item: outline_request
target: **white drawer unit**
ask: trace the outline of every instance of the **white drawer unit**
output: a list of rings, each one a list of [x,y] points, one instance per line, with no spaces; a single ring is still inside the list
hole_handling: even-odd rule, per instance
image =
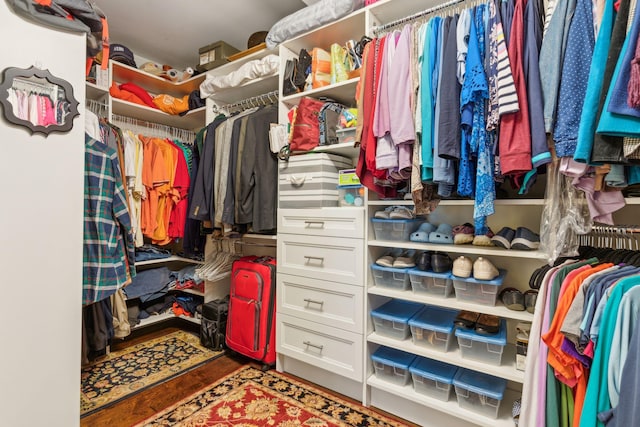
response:
[[[278,312],[277,314],[276,351],[282,355],[289,356],[317,367],[362,382],[362,362],[363,340],[362,335],[321,325],[310,321]]]
[[[341,238],[308,236],[289,234],[278,234],[278,272],[283,273],[363,286],[363,240]]]
[[[301,234],[315,236],[327,236],[364,239],[364,226],[365,210],[362,208],[342,208],[306,209],[280,209],[278,212],[278,233]]]
[[[361,334],[363,321],[363,287],[344,284],[285,274],[278,274],[277,283],[278,291],[277,312],[294,316],[317,323],[346,330]]]

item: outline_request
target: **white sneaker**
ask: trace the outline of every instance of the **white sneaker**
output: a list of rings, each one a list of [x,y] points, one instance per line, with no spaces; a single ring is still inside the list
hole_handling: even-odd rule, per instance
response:
[[[452,274],[458,277],[467,278],[471,276],[473,263],[471,259],[467,257],[463,256],[459,256],[453,263]]]
[[[473,264],[473,275],[475,279],[480,280],[492,280],[499,276],[499,272],[497,268],[488,260],[480,256]]]

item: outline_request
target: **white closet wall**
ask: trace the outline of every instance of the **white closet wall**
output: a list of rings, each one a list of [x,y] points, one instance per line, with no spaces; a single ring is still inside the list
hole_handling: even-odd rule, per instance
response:
[[[84,136],[84,118],[81,114],[74,121],[72,130],[68,133],[51,133],[47,138],[41,134],[31,135],[27,129],[10,125],[4,118],[0,118],[0,178],[3,187],[0,214],[0,264],[2,271],[2,299],[4,303],[0,315],[2,349],[0,353],[0,383],[3,389],[0,405],[0,425],[16,427],[27,426],[71,427],[79,425],[79,398],[81,341]],[[85,35],[60,32],[32,24],[13,14],[5,2],[0,2],[0,40],[0,71],[10,67],[28,68],[33,65],[49,70],[53,75],[69,82],[80,105],[84,105]]]

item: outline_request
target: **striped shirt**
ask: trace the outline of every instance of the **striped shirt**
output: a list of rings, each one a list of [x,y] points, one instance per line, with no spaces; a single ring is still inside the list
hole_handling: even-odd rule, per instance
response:
[[[83,278],[83,305],[87,305],[101,300],[113,294],[120,288],[129,283],[135,275],[134,263],[135,259],[132,229],[124,188],[122,181],[117,153],[110,147],[85,135],[85,164]]]

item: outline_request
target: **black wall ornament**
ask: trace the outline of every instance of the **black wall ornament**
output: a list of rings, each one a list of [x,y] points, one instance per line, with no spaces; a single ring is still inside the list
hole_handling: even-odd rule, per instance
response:
[[[5,119],[11,123],[29,129],[31,133],[42,133],[46,135],[52,132],[69,132],[72,128],[75,117],[79,115],[78,108],[78,101],[74,98],[72,86],[66,81],[51,74],[48,70],[43,70],[32,66],[27,69],[12,67],[6,68],[3,72],[3,80],[0,86],[0,104],[2,104]]]

